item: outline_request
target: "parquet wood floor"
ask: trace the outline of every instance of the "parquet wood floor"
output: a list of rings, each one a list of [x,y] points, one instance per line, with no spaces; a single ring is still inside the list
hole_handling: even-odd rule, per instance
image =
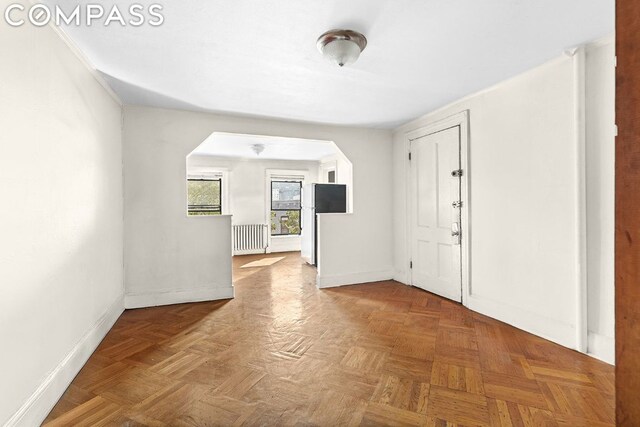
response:
[[[234,261],[235,300],[169,306],[125,311],[45,421],[48,426],[71,425],[169,426],[311,425],[534,426],[602,426],[614,424],[614,372],[611,366],[519,330],[418,289],[388,281],[319,291],[314,284],[315,270],[303,263],[297,253],[236,257]]]

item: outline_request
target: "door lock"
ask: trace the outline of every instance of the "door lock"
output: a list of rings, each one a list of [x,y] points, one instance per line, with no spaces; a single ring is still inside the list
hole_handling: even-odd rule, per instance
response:
[[[455,201],[452,203],[452,207],[457,208],[461,208],[463,204],[463,202],[461,201]]]

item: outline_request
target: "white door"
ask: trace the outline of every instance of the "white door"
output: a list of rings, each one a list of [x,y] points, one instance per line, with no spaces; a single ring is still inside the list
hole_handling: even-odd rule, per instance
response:
[[[412,285],[458,302],[462,302],[462,283],[460,233],[461,211],[459,202],[461,198],[461,180],[459,171],[461,166],[460,126],[449,128],[411,140],[411,202]]]

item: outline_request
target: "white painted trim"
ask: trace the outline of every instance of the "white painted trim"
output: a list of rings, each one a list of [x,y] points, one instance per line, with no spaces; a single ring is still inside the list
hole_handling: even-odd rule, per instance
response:
[[[392,280],[394,275],[393,270],[389,269],[389,270],[370,272],[352,273],[328,276],[323,276],[318,274],[316,282],[318,288],[326,288],[374,282]]]
[[[233,215],[229,214],[211,215],[189,215],[185,207],[185,210],[184,217],[189,219],[192,220],[211,220],[224,219],[228,219],[232,218]],[[186,179],[185,182],[186,184]]]
[[[409,285],[409,280],[407,280],[407,271],[408,269],[404,271],[398,270],[396,269],[393,275],[392,281],[393,280],[400,283],[405,285]]]
[[[610,364],[615,364],[615,342],[614,338],[610,337],[590,331],[588,333],[588,348],[589,350],[587,354],[593,357]]]
[[[460,144],[461,156],[460,161],[463,174],[461,181],[461,199],[463,204],[461,210],[461,228],[462,232],[461,245],[461,258],[462,304],[468,307],[468,299],[471,294],[471,227],[470,214],[471,210],[470,203],[470,185],[469,180],[470,172],[469,149],[470,138],[469,121],[469,110],[465,110],[406,133],[404,138],[407,151],[410,150],[412,141],[425,136],[439,132],[443,130],[458,126],[460,130]],[[407,207],[405,237],[405,244],[409,257],[413,258],[412,236],[413,228],[411,213],[413,208],[412,199],[413,190],[411,172],[411,165],[407,155],[406,179],[407,184],[406,188],[407,194],[406,201]],[[407,268],[407,276],[408,284],[412,284],[412,271]]]
[[[94,78],[120,107],[123,107],[123,102],[106,81],[85,55],[75,43],[66,33],[63,29],[55,25],[53,18],[49,25],[60,38],[67,46]],[[31,1],[34,5],[35,2]]]
[[[235,251],[233,252],[233,256],[251,255],[258,254],[263,254],[270,253],[269,248],[267,248],[265,252],[265,249],[257,249],[241,250]]]
[[[598,39],[596,39],[586,43],[584,46],[587,51],[589,50],[598,48],[607,45],[614,44],[615,42],[615,33],[613,33],[602,37]]]
[[[553,319],[548,318],[519,307],[515,307],[504,303],[475,295],[471,295],[468,300],[468,307],[472,310],[490,317],[501,321],[538,336],[549,340],[569,348],[575,348],[575,329],[573,325]]]
[[[230,186],[230,172],[228,168],[213,167],[206,170],[202,168],[191,168],[199,170],[196,172],[189,172],[188,160],[191,155],[190,155],[185,158],[185,168],[187,173],[186,177],[187,193],[186,192],[187,198],[186,202],[187,206],[187,216],[192,217],[188,215],[188,181],[191,179],[221,179],[222,186],[221,191],[221,215],[231,215],[231,202],[229,190]]]
[[[126,309],[140,308],[167,305],[195,302],[209,301],[234,298],[234,286],[230,284],[225,286],[218,286],[214,285],[207,287],[185,290],[165,290],[142,293],[129,293],[125,295],[124,304]]]
[[[407,285],[411,285],[411,270],[409,264],[412,254],[412,246],[410,238],[412,227],[411,209],[412,209],[410,190],[411,192],[411,176],[410,161],[407,154],[410,153],[411,145],[410,141],[404,133],[401,140],[403,145],[402,149],[403,155],[403,163],[405,190],[404,204],[405,220],[403,224],[402,234],[404,241],[406,257],[409,259],[403,260],[404,268],[396,273],[395,279]]]
[[[293,178],[302,177],[300,181],[303,188],[310,180],[310,171],[307,169],[265,169],[265,224],[267,224],[267,239],[268,253],[272,252],[271,245],[272,247],[272,239],[281,236],[272,236],[271,233],[271,182],[279,177],[289,177]]]
[[[576,325],[575,348],[579,351],[584,353],[588,352],[588,304],[587,297],[588,293],[587,274],[587,217],[586,194],[586,126],[585,110],[586,84],[585,47],[578,47],[566,52],[568,56],[572,57],[573,63],[574,127],[574,142],[576,158],[575,171],[575,176],[577,188],[575,201],[576,235],[575,247],[576,253]]]
[[[8,421],[6,426],[33,426],[41,424],[83,366],[115,323],[124,310],[124,303],[120,295],[58,365],[47,376],[41,384],[14,415]]]

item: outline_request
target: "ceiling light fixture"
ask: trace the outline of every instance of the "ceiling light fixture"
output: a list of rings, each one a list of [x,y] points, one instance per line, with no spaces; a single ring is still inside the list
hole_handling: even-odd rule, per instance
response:
[[[341,67],[353,63],[359,58],[360,54],[365,48],[367,44],[367,39],[360,33],[350,30],[337,30],[329,30],[320,36],[317,41],[317,46],[324,57],[336,63]]]
[[[251,148],[256,154],[258,156],[263,152],[265,148],[264,144],[253,144],[251,147]]]

